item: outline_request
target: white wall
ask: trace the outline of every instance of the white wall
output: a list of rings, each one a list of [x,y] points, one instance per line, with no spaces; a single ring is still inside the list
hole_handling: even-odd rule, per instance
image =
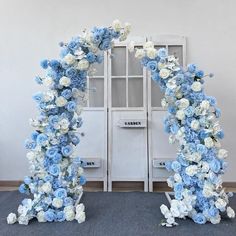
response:
[[[225,181],[236,181],[236,144],[234,136],[236,129],[234,123],[236,119],[236,81],[235,74],[236,52],[236,16],[235,12],[236,0],[197,0],[193,1],[185,0],[151,0],[147,1],[127,0],[112,1],[106,0],[88,0],[84,1],[72,0],[63,1],[55,0],[34,1],[30,0],[0,0],[0,180],[20,180],[27,172],[28,164],[25,156],[24,141],[30,134],[29,118],[36,116],[35,105],[31,98],[32,94],[40,89],[33,80],[34,76],[41,72],[39,65],[39,61],[44,58],[56,58],[58,53],[58,42],[65,40],[80,33],[82,29],[95,26],[108,25],[116,18],[130,22],[133,26],[132,35],[176,34],[187,36],[187,61],[196,63],[207,72],[215,72],[215,80],[209,80],[206,86],[208,94],[215,96],[218,100],[218,104],[222,111],[221,124],[225,131],[226,136],[223,142],[224,147],[228,149],[230,154],[228,159],[229,163],[228,171],[224,178]]]

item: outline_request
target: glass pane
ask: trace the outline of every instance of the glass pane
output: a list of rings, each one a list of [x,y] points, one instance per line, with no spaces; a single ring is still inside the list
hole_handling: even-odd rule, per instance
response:
[[[179,62],[182,67],[183,63],[183,49],[182,45],[172,45],[174,46],[170,45],[172,46],[168,46],[168,53],[169,55],[173,55],[178,58],[179,58]]]
[[[99,64],[100,63],[94,63],[93,66],[96,70],[96,71],[94,75],[95,76],[103,76],[104,74],[104,60],[103,62]]]
[[[128,52],[128,74],[131,75],[141,75],[143,74],[143,70],[141,65],[140,60],[135,57],[134,52]],[[134,47],[137,48],[142,48],[140,47]]]
[[[112,78],[112,107],[126,107],[126,79],[124,78]]]
[[[164,94],[160,89],[159,84],[152,80],[151,81],[151,106],[154,107],[161,107],[161,100],[164,96]]]
[[[115,76],[122,76],[126,74],[126,47],[116,47],[112,49],[111,65],[112,75]]]
[[[90,78],[89,81],[89,89],[90,87],[89,94],[89,106],[92,107],[103,107],[104,105],[104,79],[102,78]]]
[[[129,78],[128,81],[128,106],[131,107],[143,107],[143,78]]]

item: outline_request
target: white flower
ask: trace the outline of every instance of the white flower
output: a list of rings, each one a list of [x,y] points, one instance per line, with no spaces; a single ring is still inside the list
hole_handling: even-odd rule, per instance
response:
[[[52,186],[50,182],[48,182],[44,183],[41,187],[42,191],[46,193],[50,193],[52,189]]]
[[[127,22],[124,24],[124,29],[128,34],[131,30],[131,24]]]
[[[44,93],[44,101],[47,102],[53,101],[54,97],[54,93],[52,91],[48,91]]]
[[[160,206],[161,213],[165,216],[168,212],[169,214],[169,210],[167,206],[163,204]]]
[[[81,176],[83,174],[84,170],[82,167],[79,167],[78,170],[78,176]]]
[[[178,110],[176,113],[176,115],[177,119],[182,120],[185,118],[185,114],[183,110]]]
[[[37,217],[38,222],[46,222],[44,211],[39,211],[41,212],[38,212],[36,217]]]
[[[231,207],[227,207],[227,216],[230,218],[235,218],[235,212]]]
[[[210,104],[209,101],[205,100],[203,100],[200,105],[201,109],[208,110],[210,108]]]
[[[135,42],[134,41],[130,41],[130,43],[128,45],[128,50],[131,52],[135,51],[134,50]]]
[[[58,97],[57,98],[55,102],[58,107],[62,107],[66,105],[67,103],[67,101],[64,97],[60,96]]]
[[[210,148],[214,146],[214,142],[211,137],[208,137],[204,139],[204,143],[207,148]]]
[[[43,79],[43,85],[48,86],[46,87],[50,87],[53,83],[53,79],[51,77],[47,77]]]
[[[145,55],[145,51],[142,49],[137,49],[135,55],[136,58],[140,59],[144,57]]]
[[[195,92],[197,92],[201,91],[202,87],[201,83],[197,81],[193,82],[193,84],[191,85],[191,89]]]
[[[228,151],[224,149],[219,149],[218,152],[218,157],[219,159],[223,159],[227,157],[228,153]]]
[[[224,210],[227,204],[226,201],[221,198],[218,198],[216,202],[215,203],[216,208],[218,208],[220,210]]]
[[[164,68],[160,70],[159,75],[162,79],[166,79],[170,76],[171,72],[170,70]]]
[[[217,224],[220,223],[221,220],[221,216],[218,214],[217,216],[210,218],[210,222],[213,224]]]
[[[26,216],[20,215],[18,219],[19,224],[28,225],[29,220],[28,216]]]
[[[144,49],[153,48],[154,48],[154,43],[151,41],[149,41],[145,43],[143,47]]]
[[[196,152],[193,153],[188,155],[186,155],[186,159],[190,161],[197,162],[199,162],[201,159],[201,154],[200,154]]]
[[[197,174],[198,170],[198,166],[196,165],[192,165],[188,166],[185,170],[186,174],[190,176],[195,176],[193,175]]]
[[[52,202],[52,205],[57,208],[61,208],[63,204],[63,200],[60,198],[54,198]]]
[[[70,53],[66,55],[63,59],[68,65],[72,65],[71,64],[75,63],[75,57],[71,54]]]
[[[35,159],[35,155],[34,152],[31,151],[27,153],[26,156],[29,161],[33,161]]]
[[[68,128],[70,124],[70,121],[69,123],[68,119],[65,118],[59,121],[59,126],[60,124],[61,129],[65,130],[68,129]]]
[[[214,188],[213,184],[209,183],[210,182],[205,181],[203,188],[203,196],[207,198],[212,197],[214,194]]]
[[[147,48],[146,54],[147,52],[147,57],[151,58],[149,59],[154,59],[157,55],[157,50],[155,48],[149,47],[151,48]]]
[[[201,164],[202,168],[201,166],[202,172],[208,173],[206,172],[208,172],[210,168],[208,162],[204,161],[202,161]]]
[[[71,82],[70,78],[69,78],[65,76],[64,76],[60,78],[59,83],[61,85],[67,87],[71,84]]]
[[[198,120],[193,120],[191,123],[191,128],[194,130],[198,130],[200,128],[200,124]]]
[[[17,220],[16,214],[14,213],[10,213],[7,218],[7,223],[10,224],[14,224]]]
[[[160,70],[166,67],[166,64],[164,63],[158,62],[158,69]]]
[[[74,208],[73,206],[68,206],[64,208],[65,219],[68,221],[71,221],[75,219],[75,215]]]
[[[119,32],[121,29],[121,27],[122,29],[121,22],[117,19],[113,21],[112,24],[112,28],[117,32]]]
[[[85,209],[85,207],[83,203],[81,203],[77,205],[76,208],[76,214],[80,212],[83,212]]]
[[[81,70],[87,70],[89,67],[89,62],[85,59],[83,59],[79,61],[78,64],[78,69]]]
[[[83,223],[85,221],[86,217],[85,212],[81,211],[78,213],[76,213],[76,219],[78,222],[79,223]]]
[[[186,109],[189,105],[190,104],[188,99],[184,98],[183,98],[179,100],[179,106],[178,104],[179,109]]]
[[[171,78],[173,79],[169,79],[166,85],[167,87],[171,89],[175,89],[177,87],[175,78]],[[187,100],[187,99],[186,98],[186,100]]]
[[[177,183],[181,183],[182,182],[182,178],[179,173],[175,173],[174,175],[174,179]]]

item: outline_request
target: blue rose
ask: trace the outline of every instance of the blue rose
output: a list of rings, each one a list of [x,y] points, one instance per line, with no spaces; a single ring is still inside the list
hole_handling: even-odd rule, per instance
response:
[[[39,92],[34,95],[33,96],[33,100],[34,100],[38,103],[40,103],[42,101],[43,97],[43,96],[42,92]]]
[[[44,177],[45,182],[52,182],[53,180],[53,176],[52,175],[48,175]]]
[[[187,67],[187,68],[190,73],[194,73],[195,72],[197,68],[195,64],[189,64]]]
[[[169,56],[168,55],[166,48],[160,48],[157,53],[157,54],[161,59],[165,59]]]
[[[72,153],[72,147],[70,145],[66,145],[68,146],[65,146],[61,148],[61,153],[62,151],[63,156],[67,157],[71,155]]]
[[[210,168],[214,173],[218,173],[219,172],[221,168],[221,164],[219,160],[215,159],[213,159],[210,163]]]
[[[54,116],[50,116],[49,119],[49,124],[53,126],[54,128],[55,126],[55,124],[56,126],[59,121],[59,117],[56,115]]]
[[[28,189],[26,185],[25,184],[21,184],[18,189],[20,193],[28,193]]]
[[[57,60],[51,60],[49,63],[50,67],[55,71],[57,71],[60,67],[60,62]]]
[[[79,47],[80,46],[79,42],[79,38],[75,38],[71,40],[68,44],[68,49],[69,47],[72,51],[76,51]]]
[[[62,211],[60,211],[56,213],[56,221],[60,222],[65,221],[65,213]]]
[[[44,215],[45,219],[47,220],[45,221],[51,222],[55,220],[56,218],[56,216],[53,210],[50,209],[46,211]]]
[[[77,145],[80,141],[79,137],[75,135],[73,135],[69,138],[71,138],[71,142],[75,145]]]
[[[47,69],[48,67],[49,61],[45,59],[46,60],[42,60],[40,63],[40,65],[43,69]]]
[[[149,61],[147,64],[147,68],[151,71],[154,72],[157,70],[157,62],[152,60],[153,61]]]
[[[198,70],[197,72],[196,70],[196,74],[195,72],[196,77],[201,78],[204,76],[204,72],[202,70]]]
[[[67,103],[66,107],[69,112],[74,112],[76,108],[76,103],[73,101],[71,101]]]
[[[65,206],[69,206],[74,204],[74,202],[72,198],[70,197],[65,197],[63,201],[64,205]]]
[[[74,68],[71,67],[67,69],[66,72],[66,76],[70,78],[72,78],[76,76],[77,74],[77,70]]]
[[[58,189],[54,191],[54,196],[58,198],[65,199],[63,198],[67,197],[67,193],[66,189],[62,188],[58,188]]]
[[[61,96],[62,96],[67,99],[67,100],[71,98],[72,94],[72,91],[70,89],[66,89],[62,91]]]
[[[176,124],[174,124],[170,126],[170,130],[172,134],[176,134],[178,131],[179,130],[179,126]]]
[[[107,38],[108,39],[103,39],[99,46],[100,49],[103,50],[107,50],[111,48],[111,40]]]
[[[182,183],[177,183],[175,184],[174,185],[174,191],[177,192],[182,192],[184,188]]]
[[[84,185],[86,182],[86,178],[84,176],[80,176],[79,181],[80,185]]]
[[[171,165],[172,170],[175,172],[179,172],[181,169],[181,164],[177,161],[173,161]]]
[[[38,145],[45,146],[47,143],[48,139],[47,135],[46,135],[42,133],[37,136],[37,140],[36,141]]]
[[[193,218],[194,222],[198,224],[205,224],[206,223],[206,219],[204,215],[202,213],[198,213],[194,215]]]
[[[60,169],[58,165],[54,164],[50,166],[49,169],[49,173],[53,175],[54,176],[58,176],[60,172]]]
[[[24,179],[24,183],[28,185],[32,182],[32,178],[28,176],[27,175]]]
[[[217,132],[216,136],[218,137],[216,138],[223,139],[224,137],[224,132],[223,131],[219,131],[220,132]]]
[[[192,117],[194,115],[195,109],[191,106],[187,107],[184,111],[186,116],[188,117]]]
[[[96,62],[100,64],[101,63],[103,62],[104,58],[104,56],[102,55],[96,55]]]
[[[95,62],[96,58],[95,54],[91,52],[89,52],[86,56],[88,62],[93,63]]]
[[[36,142],[32,141],[28,139],[25,141],[25,148],[29,150],[35,149],[36,145]]]
[[[60,53],[60,57],[63,58],[68,54],[70,53],[70,50],[66,47],[65,47],[61,49]]]
[[[39,132],[35,131],[33,131],[31,135],[32,140],[35,141],[36,141],[39,134]]]
[[[52,160],[54,164],[56,164],[60,163],[60,162],[62,159],[62,155],[58,153],[56,155],[52,157]]]
[[[198,153],[199,151],[199,153],[204,155],[207,154],[207,150],[208,151],[206,147],[204,147],[206,146],[202,144],[198,144],[196,147]]]
[[[57,147],[51,147],[46,151],[46,155],[50,158],[52,158],[57,155],[59,150],[58,149]]]

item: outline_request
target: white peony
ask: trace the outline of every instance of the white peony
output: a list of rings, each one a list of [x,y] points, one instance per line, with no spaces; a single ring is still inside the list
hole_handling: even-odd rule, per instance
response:
[[[44,183],[41,187],[42,191],[46,193],[50,193],[52,189],[52,186],[50,182],[48,182]]]
[[[62,87],[63,86],[68,87],[71,83],[71,82],[70,78],[69,78],[65,76],[64,76],[60,78],[59,83]]]
[[[18,219],[19,224],[28,225],[29,220],[28,216],[26,216],[20,215]]]
[[[153,48],[154,48],[154,43],[151,41],[149,41],[145,43],[143,47],[144,49]]]
[[[200,124],[198,120],[193,120],[191,123],[191,128],[194,130],[198,130],[200,128]]]
[[[218,151],[218,155],[217,155],[219,159],[225,159],[227,157],[228,153],[228,151],[224,149],[219,149]]]
[[[70,53],[66,55],[63,59],[68,65],[74,64],[76,60],[75,61],[75,57],[71,54]]]
[[[214,142],[212,138],[210,137],[208,137],[204,139],[204,143],[207,148],[212,148],[214,146]]]
[[[179,106],[178,104],[179,109],[186,109],[189,105],[190,104],[188,99],[184,98],[183,98],[179,100]]]
[[[227,207],[227,216],[230,218],[235,218],[235,212],[231,207]]]
[[[45,215],[44,211],[40,211],[38,212],[36,217],[37,217],[38,222],[46,222]]]
[[[140,59],[144,57],[145,55],[145,51],[142,49],[137,49],[135,55],[136,58]]]
[[[56,208],[61,208],[63,204],[63,200],[60,198],[54,198],[52,202],[52,205]]]
[[[191,88],[194,92],[198,92],[201,91],[202,87],[201,83],[196,81],[197,82],[193,82],[192,86],[191,84]]]
[[[48,87],[52,86],[53,84],[53,79],[51,77],[47,77],[43,79],[43,85],[47,86]]]
[[[151,58],[149,59],[154,59],[157,55],[157,50],[155,48],[149,47],[151,48],[147,48],[146,53],[147,53],[147,57]]]
[[[178,110],[176,113],[176,115],[177,119],[182,120],[185,118],[185,114],[183,110]]]
[[[198,170],[198,166],[196,165],[192,165],[188,166],[185,170],[186,174],[190,176],[195,176],[193,175],[197,174]]]
[[[10,213],[7,218],[7,223],[9,224],[13,224],[17,221],[17,217],[15,213]]]
[[[76,214],[76,219],[78,222],[79,223],[83,223],[85,221],[86,217],[85,212],[78,212],[80,213]]]
[[[83,59],[79,61],[78,64],[78,69],[81,70],[87,70],[89,67],[89,62],[85,59]]]
[[[112,24],[112,28],[117,32],[119,32],[121,29],[121,27],[122,29],[121,22],[117,19],[113,21]]]
[[[164,68],[160,70],[159,75],[162,79],[166,79],[170,76],[171,72],[170,70]]]
[[[58,107],[62,107],[66,105],[67,103],[67,101],[64,97],[60,96],[58,97],[57,98],[55,102]]]

